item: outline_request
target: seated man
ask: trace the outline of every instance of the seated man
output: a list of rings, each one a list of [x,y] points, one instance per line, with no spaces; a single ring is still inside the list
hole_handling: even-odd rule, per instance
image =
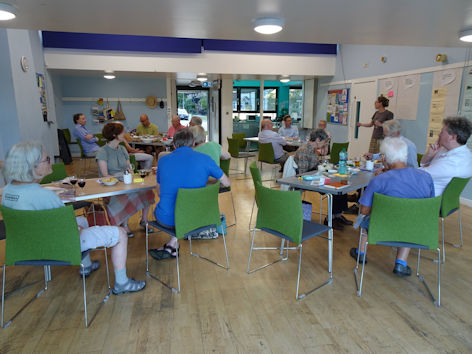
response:
[[[318,124],[318,129],[322,129],[324,130],[328,137],[328,145],[331,141],[331,135],[329,131],[327,131],[327,121],[325,120],[320,120]]]
[[[206,142],[206,135],[203,127],[199,126],[193,126],[188,129],[193,133],[194,139],[194,150],[205,154],[211,157],[219,167],[220,165],[220,160],[227,160],[231,158],[231,155],[219,144],[215,142],[211,141]]]
[[[327,133],[322,129],[312,130],[310,134],[309,141],[298,149],[293,159],[298,166],[298,173],[304,173],[309,171],[316,170],[319,162],[319,156],[327,155],[328,143],[329,145]],[[334,195],[333,200],[332,213],[333,211],[332,227],[336,230],[343,230],[345,225],[352,225],[353,222],[345,218],[342,214],[343,211],[347,209],[347,196],[345,195]],[[324,224],[328,225],[328,220],[325,218]]]
[[[136,134],[139,135],[151,135],[155,136],[159,134],[158,128],[155,124],[151,123],[147,114],[142,114],[140,117],[140,123],[137,127],[136,130]]]
[[[292,124],[292,119],[290,115],[287,115],[283,117],[283,122],[281,127],[279,128],[278,133],[287,140],[298,140],[299,136],[299,132],[297,127],[293,125]],[[297,146],[290,145],[286,145],[282,148],[286,151],[290,152],[295,151],[297,150]]]
[[[201,126],[202,124],[202,120],[201,118],[197,116],[193,116],[190,121],[189,124],[190,127],[195,126]]]
[[[400,122],[397,120],[391,120],[384,122],[382,126],[385,137],[398,137],[407,143],[408,151],[407,167],[414,168],[418,168],[417,156],[417,152],[416,145],[411,141],[405,137],[401,135],[401,131],[402,127]],[[367,158],[375,160],[380,158],[380,154],[367,153],[363,155]]]
[[[179,188],[201,188],[206,186],[209,176],[219,180],[222,186],[226,187],[230,185],[230,180],[217,165],[210,156],[193,150],[194,143],[194,139],[193,135],[189,129],[182,129],[175,134],[173,142],[175,149],[173,152],[163,157],[159,161],[156,177],[158,185],[157,189],[160,199],[155,211],[156,222],[163,227],[171,229],[175,229],[175,222],[174,213],[177,194]],[[152,257],[159,260],[171,257],[175,257],[178,251],[177,246],[177,238],[173,237],[160,248],[149,251]]]
[[[129,133],[125,133],[123,142],[128,153],[131,155],[135,156],[136,162],[140,162],[142,163],[141,168],[147,170],[151,170],[154,157],[152,154],[144,153],[146,152],[138,148],[134,148],[129,145],[129,141],[131,141],[131,137]],[[153,147],[151,146],[147,146],[151,148]]]
[[[5,177],[9,182],[3,191],[2,200],[2,205],[11,209],[24,210],[40,210],[64,207],[64,202],[52,191],[42,188],[38,183],[42,178],[52,173],[50,158],[40,144],[27,142],[14,145],[7,154],[4,166],[2,170]],[[128,238],[126,232],[123,228],[115,226],[95,226],[89,227],[86,219],[82,217],[77,217],[77,222],[80,234],[80,246],[82,252],[99,247],[106,247],[111,248],[111,256],[115,274],[115,284],[112,291],[115,295],[142,290],[146,286],[146,281],[138,281],[127,277],[126,267]],[[101,265],[98,261],[92,262],[88,253],[82,260],[84,267],[80,269],[80,275],[88,276]]]
[[[360,250],[360,261],[363,261],[365,254],[365,244],[367,240],[367,234],[374,193],[395,197],[404,198],[427,198],[434,197],[434,185],[431,176],[427,173],[418,169],[411,168],[407,168],[408,148],[406,142],[399,138],[392,138],[388,137],[383,140],[380,150],[383,155],[383,162],[386,172],[374,177],[369,183],[360,199],[360,217],[364,217],[360,225],[362,229],[361,232],[362,236]],[[407,259],[410,248],[398,248],[393,273],[399,276],[407,276],[411,275],[411,270],[407,263]],[[351,248],[350,255],[357,260],[357,255],[359,251],[357,248]]]
[[[171,128],[170,126],[167,133],[167,137],[169,138],[173,138],[176,132],[180,130],[185,128],[185,126],[181,125],[180,121],[180,117],[178,115],[174,115],[171,120]]]
[[[84,113],[77,113],[73,115],[73,120],[75,124],[73,131],[73,135],[80,140],[85,157],[94,157],[100,147],[96,142],[100,139],[91,134],[85,126],[86,124],[86,119]]]
[[[466,145],[467,141],[472,133],[472,123],[464,117],[450,117],[443,120],[443,127],[440,133],[436,144],[431,144],[421,161],[421,169],[429,173],[434,181],[436,195],[441,195],[446,187],[453,177],[458,177],[467,178],[472,176],[472,153]]]
[[[261,123],[261,131],[258,135],[260,143],[272,143],[273,148],[274,152],[274,162],[280,163],[282,171],[284,164],[288,157],[287,153],[283,152],[283,147],[287,144],[286,140],[280,135],[272,130],[273,125],[270,119],[264,119]]]

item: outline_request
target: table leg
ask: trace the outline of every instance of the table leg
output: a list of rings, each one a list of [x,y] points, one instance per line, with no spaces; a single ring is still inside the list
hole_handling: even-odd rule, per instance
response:
[[[246,141],[246,152],[249,152],[250,150],[250,141],[248,141],[250,140]]]
[[[329,193],[327,195],[327,199],[328,203],[327,212],[328,226],[332,228],[332,213],[333,195]],[[329,242],[329,266],[328,264],[330,274],[332,274],[332,269],[333,251],[332,242]]]

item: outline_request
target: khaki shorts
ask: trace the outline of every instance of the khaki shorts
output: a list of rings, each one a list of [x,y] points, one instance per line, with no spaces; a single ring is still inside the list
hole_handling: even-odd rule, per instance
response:
[[[81,251],[83,252],[90,249],[94,249],[100,247],[107,247],[107,248],[115,246],[119,240],[119,228],[116,226],[96,226],[88,227],[88,223],[86,219],[82,217],[77,217],[77,224],[83,228],[80,232],[80,241]]]

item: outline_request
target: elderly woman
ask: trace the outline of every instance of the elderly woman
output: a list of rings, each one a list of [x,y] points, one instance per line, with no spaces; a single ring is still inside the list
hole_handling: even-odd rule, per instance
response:
[[[118,123],[108,123],[103,127],[102,134],[108,142],[97,153],[96,157],[99,169],[100,176],[104,177],[117,175],[121,175],[126,171],[130,169],[129,155],[124,146],[119,144],[124,141],[125,132],[123,125]],[[128,218],[143,209],[140,225],[145,228],[146,223],[150,206],[154,203],[154,193],[151,189],[147,191],[116,196],[111,197],[107,206],[108,216],[112,225],[121,225],[127,232],[129,237],[135,236],[130,230],[128,226]]]
[[[24,210],[40,210],[64,207],[63,203],[57,195],[51,191],[41,187],[38,183],[42,178],[52,173],[50,158],[40,144],[27,142],[15,145],[7,152],[5,163],[2,169],[3,175],[8,183],[3,190],[2,205],[11,209]],[[126,269],[127,249],[127,238],[126,231],[122,228],[114,226],[97,226],[89,227],[86,218],[78,217],[77,222],[80,233],[80,244],[82,252],[99,247],[110,247],[115,276],[115,284],[112,292],[116,295],[128,292],[134,292],[142,290],[146,285],[145,281],[137,281],[127,277]],[[101,265],[98,261],[91,261],[89,253],[81,260],[84,267],[80,269],[80,275],[88,276]]]
[[[231,158],[231,155],[227,151],[223,149],[221,145],[215,142],[209,141],[211,142],[206,142],[206,135],[204,129],[200,126],[193,126],[188,129],[192,132],[195,142],[194,150],[205,154],[211,157],[219,167],[220,165],[220,159],[227,160]]]

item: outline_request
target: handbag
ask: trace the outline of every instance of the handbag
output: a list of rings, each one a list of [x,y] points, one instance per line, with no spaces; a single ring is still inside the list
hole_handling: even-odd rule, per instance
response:
[[[117,120],[124,120],[126,119],[124,114],[120,100],[118,100],[117,107],[115,111],[115,114],[114,119]]]

